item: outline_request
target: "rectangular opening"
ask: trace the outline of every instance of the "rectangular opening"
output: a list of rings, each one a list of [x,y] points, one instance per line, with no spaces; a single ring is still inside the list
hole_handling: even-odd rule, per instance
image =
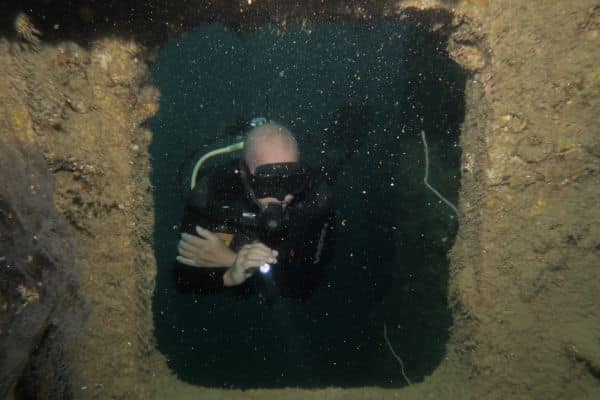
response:
[[[442,359],[452,319],[447,303],[448,262],[445,255],[453,244],[458,222],[452,209],[423,184],[426,167],[429,181],[450,203],[456,203],[460,178],[459,124],[463,121],[465,73],[443,52],[445,38],[397,20],[370,24],[334,23],[284,29],[268,26],[236,34],[220,24],[203,25],[179,39],[165,43],[153,67],[153,77],[161,93],[161,108],[151,124],[154,135],[152,148],[155,213],[155,253],[159,267],[154,301],[155,329],[159,348],[168,358],[170,367],[184,381],[202,386],[223,388],[340,387],[372,386],[400,387],[420,380],[435,369]],[[261,115],[287,127],[297,137],[302,157],[311,165],[328,162],[341,166],[333,187],[336,199],[336,238],[334,257],[327,265],[314,293],[302,301],[254,290],[243,293],[229,289],[209,294],[178,293],[172,284],[171,267],[175,259],[186,189],[194,162],[204,153],[235,142],[240,122]],[[238,153],[211,160],[215,165]]]

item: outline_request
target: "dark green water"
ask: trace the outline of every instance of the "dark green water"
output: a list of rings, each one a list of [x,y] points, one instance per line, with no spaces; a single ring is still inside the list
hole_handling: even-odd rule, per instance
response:
[[[154,192],[156,209],[155,252],[159,268],[154,304],[157,343],[180,379],[203,386],[246,388],[256,387],[379,386],[399,387],[405,384],[398,364],[383,340],[383,324],[387,323],[389,339],[405,364],[407,375],[415,382],[432,371],[444,356],[444,347],[452,321],[446,298],[448,275],[447,251],[452,247],[457,226],[452,211],[423,186],[424,160],[420,129],[427,131],[430,157],[430,182],[452,202],[456,202],[460,176],[459,125],[463,118],[465,77],[455,64],[437,50],[443,46],[439,39],[398,23],[382,23],[374,26],[335,24],[312,27],[311,33],[295,29],[282,31],[266,27],[236,36],[221,25],[204,26],[164,45],[153,68],[153,77],[162,94],[160,111],[151,123],[155,135],[152,146]],[[218,138],[225,143],[229,140],[222,130],[239,116],[265,114],[289,127],[297,136],[306,160],[316,160],[315,149],[336,107],[347,100],[367,100],[375,112],[373,131],[363,135],[364,146],[346,165],[336,185],[338,228],[336,255],[319,290],[306,302],[283,299],[269,306],[259,298],[235,298],[228,292],[207,296],[179,294],[171,286],[170,267],[175,255],[183,203],[174,186],[177,167],[189,152]]]

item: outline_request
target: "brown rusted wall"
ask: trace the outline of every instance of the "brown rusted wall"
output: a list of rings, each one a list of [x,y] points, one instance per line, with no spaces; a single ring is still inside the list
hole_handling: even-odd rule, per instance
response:
[[[0,89],[10,95],[0,97],[0,139],[17,138],[37,146],[57,179],[55,204],[70,222],[77,248],[76,267],[92,309],[76,363],[81,376],[76,393],[78,398],[287,398],[478,398],[581,398],[598,396],[600,360],[598,300],[600,291],[598,212],[594,202],[600,195],[598,182],[599,152],[597,107],[600,79],[597,47],[600,19],[598,6],[591,0],[568,2],[486,0],[454,1],[405,1],[349,2],[340,1],[295,3],[278,1],[196,2],[168,6],[145,2],[154,11],[150,20],[146,9],[129,18],[118,8],[88,6],[87,12],[73,6],[78,18],[64,24],[65,39],[51,33],[38,43],[35,33],[21,26],[21,34],[0,41]],[[229,392],[192,387],[175,380],[153,346],[151,299],[155,270],[150,239],[152,228],[152,204],[147,147],[152,135],[142,125],[156,110],[159,95],[148,82],[146,62],[150,54],[139,43],[158,44],[169,34],[177,34],[202,21],[218,20],[234,26],[251,26],[268,20],[284,25],[345,18],[374,21],[380,18],[411,18],[426,27],[449,34],[448,50],[453,58],[471,72],[466,88],[466,116],[462,134],[463,160],[459,234],[451,255],[451,300],[454,307],[455,322],[445,361],[425,382],[402,390],[362,389],[293,390]],[[65,41],[70,35],[81,40],[73,28],[85,17],[102,28],[86,47]],[[102,22],[104,14],[112,17],[118,37],[106,37],[111,25]],[[41,11],[33,10],[34,23]]]
[[[453,259],[455,292],[462,307],[472,319],[473,336],[466,349],[472,351],[473,384],[481,398],[592,398],[599,395],[600,343],[598,339],[600,320],[596,305],[600,299],[599,258],[600,232],[598,222],[600,214],[594,204],[600,193],[598,182],[598,138],[599,54],[596,48],[599,34],[600,11],[596,2],[491,1],[481,22],[490,57],[481,73],[473,77],[483,86],[484,107],[472,96],[463,141],[475,141],[465,147],[462,206],[465,213],[463,227],[472,218],[478,220],[479,228],[472,242],[462,242],[474,250],[461,256],[458,244]]]
[[[1,93],[9,93],[0,99],[0,140],[11,142],[17,139],[29,144],[42,154],[56,181],[55,205],[68,221],[75,240],[75,264],[83,290],[92,307],[76,352],[75,364],[81,381],[76,384],[76,394],[94,393],[101,397],[113,393],[131,398],[147,398],[149,389],[139,381],[151,368],[145,356],[153,351],[153,344],[150,299],[155,269],[150,241],[153,217],[149,179],[149,158],[147,150],[152,134],[140,125],[157,111],[159,93],[148,84],[148,72],[140,47],[135,42],[118,39],[99,39],[86,48],[67,41],[54,44],[36,43],[35,34],[32,39],[23,38],[13,43],[3,40],[0,44]]]

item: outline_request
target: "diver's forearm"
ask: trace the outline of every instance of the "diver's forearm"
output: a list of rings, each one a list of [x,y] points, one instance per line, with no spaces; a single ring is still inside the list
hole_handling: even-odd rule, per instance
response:
[[[230,268],[233,267],[237,257],[237,253],[234,251],[230,249],[228,249],[228,253],[223,257],[223,266]]]

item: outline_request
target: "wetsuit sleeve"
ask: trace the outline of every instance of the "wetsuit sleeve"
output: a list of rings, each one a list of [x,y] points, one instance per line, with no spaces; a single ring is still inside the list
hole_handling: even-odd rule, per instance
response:
[[[214,230],[214,218],[210,218],[211,214],[209,210],[212,204],[219,201],[216,195],[220,188],[214,187],[219,181],[218,177],[219,173],[212,170],[209,175],[210,179],[199,179],[194,189],[189,195],[187,199],[180,230],[188,234],[197,235],[195,228],[198,225],[210,230]],[[175,260],[173,266],[173,278],[176,289],[181,292],[208,293],[224,290],[223,276],[228,267],[205,268],[189,266],[178,262]]]
[[[297,227],[298,236],[294,238],[293,243],[289,243],[288,262],[293,254],[293,262],[287,263],[281,270],[285,271],[282,275],[283,286],[290,296],[301,298],[308,298],[323,281],[324,270],[334,255],[336,236],[336,222],[333,198],[333,193],[329,185],[320,185],[314,192],[313,205],[306,208],[304,215],[298,216],[303,222],[303,228]]]
[[[285,272],[282,277],[284,292],[293,297],[303,299],[310,297],[317,287],[323,282],[325,269],[333,257],[335,247],[336,229],[333,217],[319,221],[314,221],[315,226],[319,227],[318,231],[307,237],[302,241],[300,246],[296,246],[293,251],[296,258],[295,262],[285,266]]]
[[[223,276],[228,267],[204,268],[188,266],[179,262],[175,261],[173,267],[173,276],[176,289],[181,292],[208,293],[219,291],[224,289]],[[192,207],[187,206],[185,210],[180,232],[195,234],[195,226],[198,225],[205,227],[211,228],[210,222],[197,210]]]
[[[323,245],[321,253],[319,260],[316,260],[321,269],[329,263],[333,259],[335,251],[336,237],[336,221],[333,209],[331,213],[328,217],[326,222],[323,226],[326,235],[323,240]]]

